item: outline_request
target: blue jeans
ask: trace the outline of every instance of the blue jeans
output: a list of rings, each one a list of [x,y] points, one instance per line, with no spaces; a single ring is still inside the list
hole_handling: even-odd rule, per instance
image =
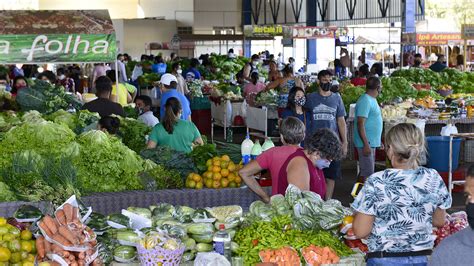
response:
[[[408,257],[398,257],[376,258],[371,258],[367,260],[367,266],[426,266],[428,262],[428,257],[426,256],[412,256]]]

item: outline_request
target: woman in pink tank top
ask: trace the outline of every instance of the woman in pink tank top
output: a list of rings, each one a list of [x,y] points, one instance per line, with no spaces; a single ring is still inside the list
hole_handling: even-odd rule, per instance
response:
[[[311,191],[317,193],[324,199],[326,191],[326,185],[324,175],[322,169],[328,167],[332,160],[336,160],[340,159],[342,152],[341,144],[334,132],[328,129],[319,129],[311,137],[306,140],[304,149],[299,149],[289,156],[281,168],[278,178],[278,193],[284,195],[289,184],[293,184],[303,191]]]

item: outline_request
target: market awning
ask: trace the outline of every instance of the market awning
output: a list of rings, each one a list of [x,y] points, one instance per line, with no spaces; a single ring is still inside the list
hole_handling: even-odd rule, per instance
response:
[[[12,11],[0,11],[0,64],[19,63],[59,63],[82,62],[111,62],[115,60],[117,50],[114,27],[107,10],[66,10],[44,11],[31,11],[16,10]]]

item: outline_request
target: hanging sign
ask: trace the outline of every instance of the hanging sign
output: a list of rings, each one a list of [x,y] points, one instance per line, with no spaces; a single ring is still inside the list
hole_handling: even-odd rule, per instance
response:
[[[287,34],[289,27],[280,25],[245,25],[244,28],[244,36],[247,37],[267,37],[282,36],[287,35]]]
[[[317,39],[332,38],[332,39],[341,37],[342,36],[348,36],[348,32],[349,33],[347,28],[331,27],[314,27],[296,26],[298,27],[293,27],[292,34],[293,38],[300,39]]]
[[[451,41],[460,41],[462,40],[461,35],[460,33],[417,33],[416,36],[416,44],[419,45],[446,45]]]
[[[461,30],[462,38],[466,40],[473,40],[474,38],[474,24],[463,24]]]

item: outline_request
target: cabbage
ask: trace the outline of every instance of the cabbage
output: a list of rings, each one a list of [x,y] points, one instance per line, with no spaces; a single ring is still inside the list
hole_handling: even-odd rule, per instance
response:
[[[66,126],[45,121],[41,119],[34,123],[23,123],[22,125],[14,127],[5,134],[0,144],[0,168],[10,165],[14,153],[26,151],[33,151],[38,154],[44,156],[60,157],[74,141],[76,135]]]
[[[52,121],[59,124],[62,124],[68,127],[72,130],[75,130],[77,126],[77,115],[73,114],[61,109],[46,117],[47,120]]]
[[[292,206],[296,203],[297,200],[302,198],[302,194],[300,189],[297,187],[291,184],[287,187],[287,189],[285,195],[285,197],[289,205]]]
[[[270,203],[272,207],[278,215],[287,215],[291,214],[291,208],[289,204],[287,202],[284,196],[280,194],[271,196]]]
[[[273,217],[275,214],[274,210],[272,209],[270,205],[268,205],[261,201],[256,201],[251,204],[249,208],[251,214],[265,221],[271,221]]]
[[[173,218],[181,222],[182,223],[187,223],[192,221],[192,218],[194,214],[195,210],[189,207],[185,206],[178,206],[175,208],[175,212],[173,214]]]
[[[186,236],[187,236],[187,234],[186,230],[183,226],[177,225],[164,224],[157,227],[160,230],[166,232],[169,236],[177,238],[182,238]]]
[[[152,211],[152,213],[153,217],[160,218],[171,218],[173,214],[175,211],[175,209],[173,205],[166,203],[161,203],[156,206],[150,206],[150,208]]]
[[[80,151],[80,155],[76,158],[75,162],[78,172],[78,176],[87,192],[110,192],[143,189],[137,174],[143,170],[143,160],[134,152],[122,144],[120,140],[101,131],[97,130],[93,130],[81,134],[78,138],[78,142],[81,146]]]

